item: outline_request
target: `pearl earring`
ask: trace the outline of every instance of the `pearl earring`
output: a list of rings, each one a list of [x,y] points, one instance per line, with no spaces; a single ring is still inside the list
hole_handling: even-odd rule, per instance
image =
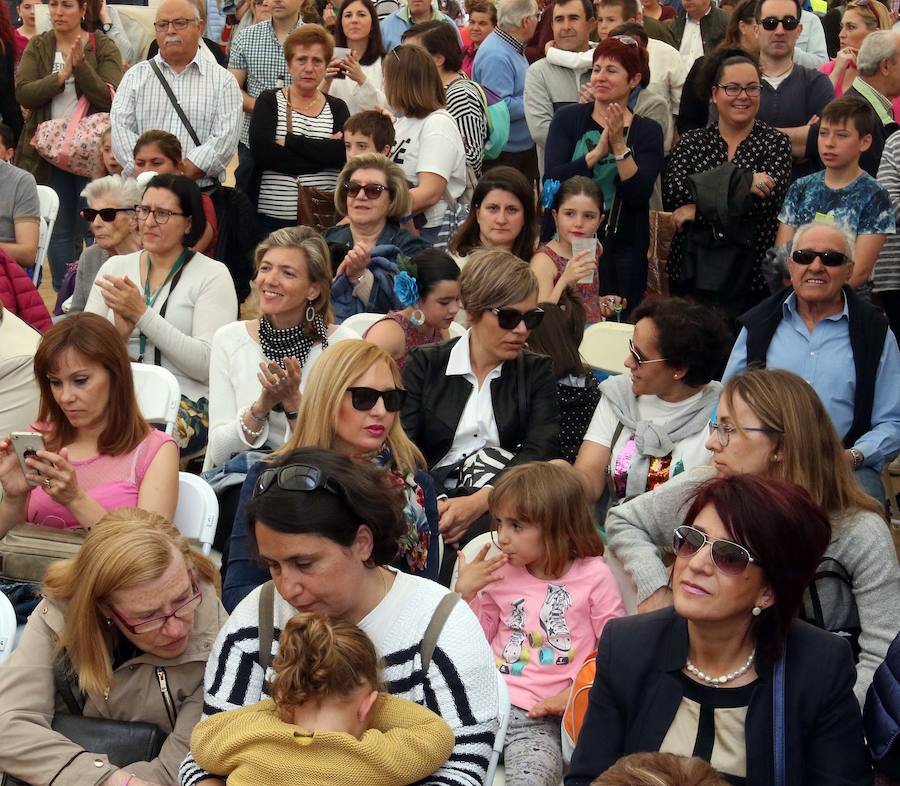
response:
[[[762,610],[759,606],[754,606],[751,612],[754,617],[759,617],[762,611]]]

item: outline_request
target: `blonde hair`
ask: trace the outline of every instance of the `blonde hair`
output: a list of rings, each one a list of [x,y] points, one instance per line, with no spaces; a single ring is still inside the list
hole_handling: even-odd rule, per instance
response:
[[[878,503],[864,492],[855,479],[831,419],[814,389],[800,377],[788,371],[776,369],[750,369],[729,379],[724,385],[721,396],[730,411],[734,412],[734,399],[737,395],[753,411],[762,425],[772,431],[771,437],[781,451],[781,460],[772,464],[771,476],[795,483],[805,489],[815,501],[832,516],[862,509],[884,515]],[[733,426],[743,436],[747,436],[740,423],[734,421]]]
[[[77,674],[80,688],[88,694],[101,695],[111,685],[113,676],[108,629],[100,604],[116,592],[130,589],[159,578],[172,564],[174,551],[181,554],[187,570],[193,570],[219,590],[219,574],[212,562],[190,546],[186,538],[161,515],[135,508],[120,508],[106,514],[91,530],[74,558],[52,564],[45,573],[42,594],[50,600],[67,604],[65,628],[57,646],[67,651]]]
[[[359,169],[373,169],[383,172],[391,201],[387,216],[391,218],[397,218],[408,215],[410,208],[410,201],[409,190],[404,172],[400,166],[383,155],[378,153],[365,153],[350,158],[341,172],[338,178],[335,189],[335,205],[340,215],[347,215],[347,194],[344,186]]]
[[[890,30],[892,26],[889,13],[887,7],[876,0],[851,0],[851,2],[847,3],[844,10],[844,16],[849,11],[856,12],[869,30]]]
[[[727,786],[727,781],[704,760],[698,757],[690,758],[669,753],[649,752],[632,754],[620,759],[604,773],[592,782],[591,786]]]
[[[255,251],[254,272],[257,273],[265,254],[273,248],[291,248],[300,251],[310,283],[319,285],[320,290],[318,297],[310,301],[315,311],[328,324],[333,323],[334,317],[330,297],[330,289],[332,279],[330,253],[326,242],[318,232],[308,226],[295,226],[276,230],[258,245]],[[313,325],[304,319],[301,324],[303,331],[312,338],[317,338]]]
[[[296,427],[287,443],[281,448],[271,454],[270,459],[280,459],[298,448],[314,447],[331,450],[334,446],[340,409],[347,390],[367,371],[378,363],[386,364],[397,388],[402,388],[402,380],[394,360],[382,349],[361,339],[340,341],[328,347],[319,358],[309,376],[299,409]],[[387,433],[385,443],[390,448],[396,468],[404,475],[426,467],[423,455],[405,433],[398,414]]]
[[[571,469],[544,462],[532,462],[507,469],[495,483],[489,499],[489,505],[492,518],[492,528],[496,528],[496,520],[501,514],[540,526],[545,560],[544,569],[551,577],[558,578],[562,576],[570,560],[602,555],[604,551],[603,543],[594,525],[587,499],[581,484]]]
[[[385,97],[393,109],[409,117],[421,119],[446,106],[446,93],[437,68],[431,55],[421,47],[407,44],[396,47],[384,57],[383,61]]]
[[[538,287],[537,280],[529,264],[507,250],[501,249],[485,249],[471,253],[459,277],[460,295],[464,307],[468,313],[474,316],[495,308],[505,307],[524,300],[537,291]]]
[[[279,652],[273,662],[274,677],[271,683],[271,696],[280,709],[289,710],[309,702],[337,696],[347,696],[360,686],[370,686],[376,690],[380,689],[380,659],[371,640],[356,625],[341,619],[330,619],[322,614],[300,613],[291,618],[284,627],[279,640]]]

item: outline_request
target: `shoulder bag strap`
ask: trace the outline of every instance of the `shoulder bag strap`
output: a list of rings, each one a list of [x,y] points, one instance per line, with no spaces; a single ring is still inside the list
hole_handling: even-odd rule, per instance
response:
[[[611,460],[607,465],[607,469],[606,469],[608,481],[607,485],[610,495],[610,500],[615,502],[615,487]],[[622,432],[624,427],[621,421],[618,421],[612,437],[610,448],[611,456],[617,442]]]
[[[169,99],[179,118],[196,146],[200,146],[199,138],[177,99],[169,84],[154,59],[148,60],[150,66],[163,87]]]
[[[72,688],[69,678],[69,674],[71,670],[71,662],[66,651],[62,650],[59,655],[55,660],[53,666],[54,680],[56,691],[60,696],[65,704],[69,713],[75,716],[81,716],[83,713],[83,701],[78,700]]]
[[[189,250],[184,263],[174,276],[170,284],[168,292],[165,299],[162,304],[159,313],[160,317],[164,319],[166,314],[168,301],[171,295],[178,283],[185,269],[195,254],[193,250]],[[161,352],[158,347],[154,347],[154,362],[156,366],[161,366]]]
[[[784,704],[785,655],[783,651],[775,666],[773,684],[773,739],[774,773],[773,786],[786,786],[785,733]]]
[[[420,648],[420,655],[423,675],[427,674],[438,638],[453,608],[460,598],[459,593],[449,592],[443,596],[435,609],[423,636]]]
[[[259,651],[259,662],[265,674],[271,664],[272,660],[271,652],[274,635],[274,585],[272,581],[268,581],[262,587],[259,598],[258,613]]]
[[[519,352],[517,359],[517,397],[519,421],[519,427],[524,429],[527,433],[528,420],[526,401],[525,378],[525,361],[523,353]]]

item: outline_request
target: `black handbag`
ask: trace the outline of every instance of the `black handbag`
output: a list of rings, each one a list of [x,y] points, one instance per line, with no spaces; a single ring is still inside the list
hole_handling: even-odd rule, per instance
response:
[[[117,767],[123,767],[138,761],[150,761],[157,758],[168,735],[156,725],[148,722],[123,721],[83,716],[83,701],[79,701],[70,683],[71,663],[64,652],[54,665],[54,681],[57,690],[70,713],[56,713],[50,727],[87,751],[107,756],[109,762]],[[174,728],[176,711],[166,685],[165,669],[156,666],[156,673],[167,712]],[[28,786],[30,785],[6,773],[0,781],[0,786]]]

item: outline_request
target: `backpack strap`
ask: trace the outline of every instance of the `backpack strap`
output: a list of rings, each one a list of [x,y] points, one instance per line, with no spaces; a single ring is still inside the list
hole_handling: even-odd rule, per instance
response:
[[[258,661],[265,674],[272,662],[272,656],[271,652],[274,634],[274,585],[272,581],[268,581],[262,586],[259,598],[258,613],[259,651]]]
[[[441,632],[453,608],[461,596],[454,592],[449,592],[442,597],[435,609],[423,636],[420,647],[420,655],[423,675],[427,673],[431,663],[432,656]]]

